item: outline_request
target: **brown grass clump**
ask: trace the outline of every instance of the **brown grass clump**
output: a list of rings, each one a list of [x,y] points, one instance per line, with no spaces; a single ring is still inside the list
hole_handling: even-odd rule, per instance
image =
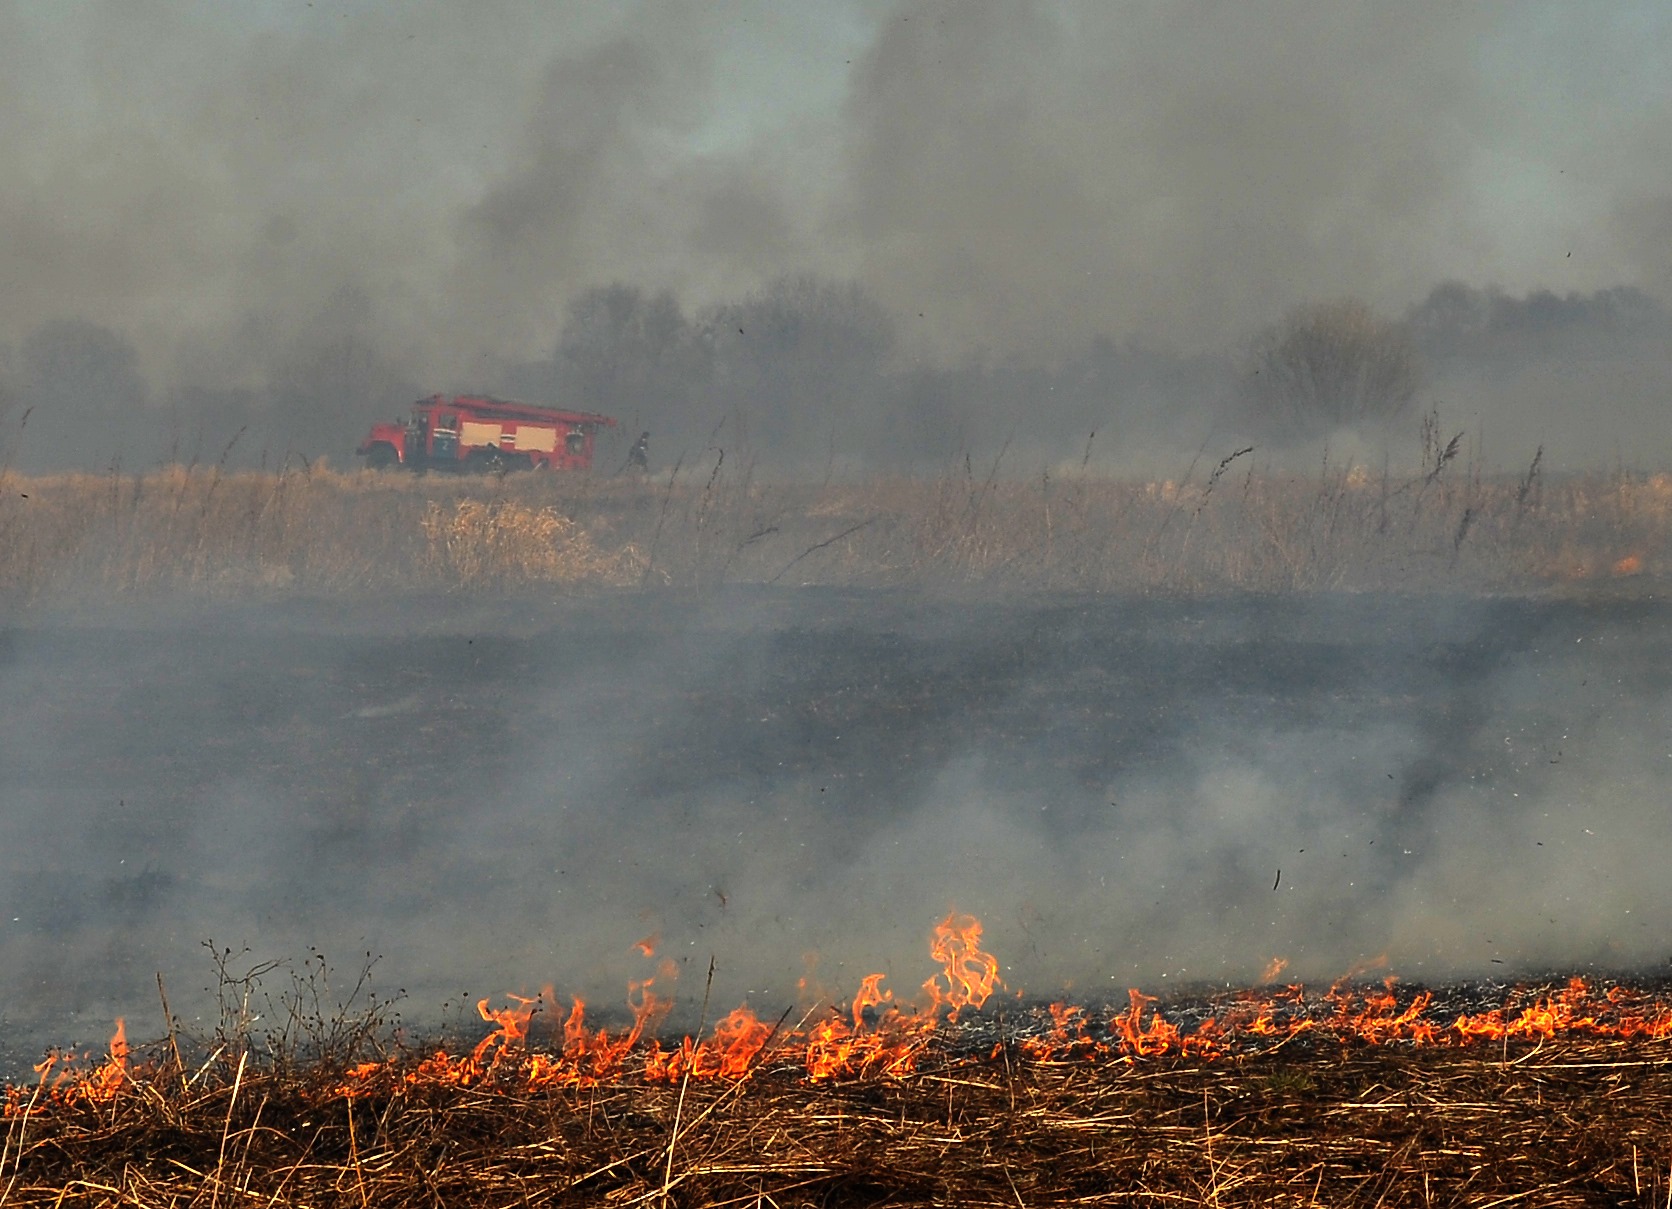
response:
[[[495,588],[545,583],[620,586],[639,583],[644,571],[644,559],[629,542],[610,554],[600,551],[585,531],[574,521],[551,507],[538,508],[510,500],[485,501],[467,498],[454,501],[451,508],[430,500],[421,522],[427,544],[426,563],[441,582]]]
[[[528,1092],[489,1077],[473,1087],[388,1087],[374,1095],[345,1096],[329,1067],[276,1071],[218,1052],[198,1069],[169,1060],[131,1078],[113,1096],[30,1108],[29,1089],[14,1099],[0,1152],[0,1205],[503,1207],[507,1205],[860,1206],[1144,1204],[1341,1206],[1664,1205],[1672,1186],[1672,1053],[1665,1044],[1576,1040],[1485,1054],[1383,1046],[1272,1052],[1233,1062],[1128,1059],[1102,1063],[1034,1061],[1010,1044],[972,1061],[946,1058],[907,1076],[815,1084],[765,1060],[737,1079],[649,1085],[626,1079],[594,1087]]]

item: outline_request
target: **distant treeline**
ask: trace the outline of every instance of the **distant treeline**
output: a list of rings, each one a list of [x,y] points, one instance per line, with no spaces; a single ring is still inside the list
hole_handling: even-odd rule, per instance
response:
[[[586,289],[554,321],[550,354],[534,361],[475,365],[460,381],[416,381],[368,335],[370,300],[345,293],[308,339],[270,350],[265,384],[234,387],[194,383],[162,389],[145,380],[134,345],[120,333],[85,319],[51,319],[0,358],[0,459],[24,470],[142,468],[167,463],[276,468],[326,455],[341,466],[372,419],[396,416],[414,399],[439,390],[478,390],[604,412],[622,420],[601,460],[624,459],[633,435],[648,429],[657,468],[726,447],[772,467],[806,473],[837,467],[875,472],[932,470],[1007,450],[1062,466],[1090,451],[1105,465],[1164,474],[1195,450],[1244,438],[1274,447],[1359,421],[1352,400],[1315,400],[1337,388],[1290,374],[1281,406],[1255,387],[1274,338],[1315,312],[1303,308],[1239,348],[1195,355],[1101,338],[1058,360],[972,356],[951,365],[927,360],[911,334],[913,316],[892,313],[857,283],[790,275],[734,300],[689,310],[673,293],[620,283]],[[1672,320],[1663,304],[1631,287],[1564,296],[1538,291],[1520,297],[1449,281],[1402,315],[1372,318],[1408,351],[1409,390],[1387,410],[1407,419],[1434,397],[1493,418],[1496,431],[1530,435],[1497,452],[1515,461],[1559,440],[1544,433],[1579,391],[1593,408],[1617,405],[1627,427],[1647,401],[1622,397],[1618,380],[1640,362],[1664,367]],[[1560,398],[1541,400],[1527,382],[1534,365],[1561,366]],[[1302,408],[1324,408],[1321,423],[1297,425],[1272,418],[1298,400]]]

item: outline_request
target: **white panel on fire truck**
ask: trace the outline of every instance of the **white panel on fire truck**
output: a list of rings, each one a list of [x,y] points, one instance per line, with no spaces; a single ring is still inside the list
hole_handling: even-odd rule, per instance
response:
[[[526,425],[520,425],[516,430],[514,436],[516,449],[524,451],[553,452],[557,446],[557,433],[556,428]]]
[[[460,431],[460,443],[467,446],[497,446],[501,439],[502,425],[468,421],[462,423]]]

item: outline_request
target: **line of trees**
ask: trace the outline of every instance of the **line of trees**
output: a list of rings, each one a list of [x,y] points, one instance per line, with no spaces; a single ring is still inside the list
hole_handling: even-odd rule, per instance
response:
[[[966,452],[991,453],[1007,443],[1018,449],[1079,449],[1096,429],[1127,447],[1190,447],[1209,430],[1226,395],[1227,365],[1220,357],[1190,357],[1098,340],[1077,355],[1051,365],[1016,356],[946,366],[920,363],[902,346],[894,316],[858,283],[789,275],[740,298],[685,314],[674,295],[621,284],[590,288],[572,301],[550,358],[515,367],[506,375],[505,390],[533,398],[558,398],[619,417],[628,429],[650,429],[661,461],[714,444],[741,444],[781,464],[823,465],[833,458],[885,467],[952,462]]]
[[[162,393],[146,384],[135,347],[119,332],[81,318],[48,320],[14,349],[0,348],[0,460],[29,469],[140,467],[168,459],[215,461],[231,448],[235,465],[329,454],[341,465],[369,422],[435,390],[484,390],[599,411],[619,418],[628,439],[647,428],[658,465],[719,444],[791,470],[841,461],[885,469],[942,465],[1007,448],[1052,460],[1075,458],[1095,431],[1101,456],[1187,453],[1211,441],[1256,442],[1271,450],[1351,429],[1404,441],[1425,382],[1495,382],[1540,356],[1579,362],[1602,351],[1627,364],[1663,355],[1672,322],[1660,304],[1632,288],[1559,296],[1539,291],[1520,298],[1446,282],[1400,318],[1384,316],[1352,298],[1302,305],[1258,333],[1241,354],[1188,356],[1101,339],[1051,364],[1019,355],[932,365],[914,358],[889,310],[857,283],[803,275],[779,278],[744,296],[687,312],[673,293],[617,283],[585,289],[568,304],[545,358],[486,367],[459,381],[415,381],[379,351],[371,299],[347,292],[306,329],[269,341],[253,326],[240,353],[262,370],[265,386],[183,385]]]
[[[670,291],[651,292],[623,283],[587,289],[570,304],[551,359],[517,367],[507,377],[512,391],[535,398],[559,398],[582,408],[617,415],[631,428],[651,428],[663,449],[700,446],[725,424],[746,430],[726,434],[727,443],[742,440],[785,459],[806,460],[834,438],[844,452],[853,450],[850,430],[874,423],[890,402],[896,329],[889,313],[857,284],[800,276],[782,278],[739,300],[714,305],[688,317]]]

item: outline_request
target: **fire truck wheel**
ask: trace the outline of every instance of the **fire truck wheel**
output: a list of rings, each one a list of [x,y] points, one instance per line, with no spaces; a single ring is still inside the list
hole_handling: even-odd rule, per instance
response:
[[[365,464],[368,469],[377,470],[385,470],[395,468],[400,462],[395,450],[390,446],[383,443],[375,446],[367,452]]]

